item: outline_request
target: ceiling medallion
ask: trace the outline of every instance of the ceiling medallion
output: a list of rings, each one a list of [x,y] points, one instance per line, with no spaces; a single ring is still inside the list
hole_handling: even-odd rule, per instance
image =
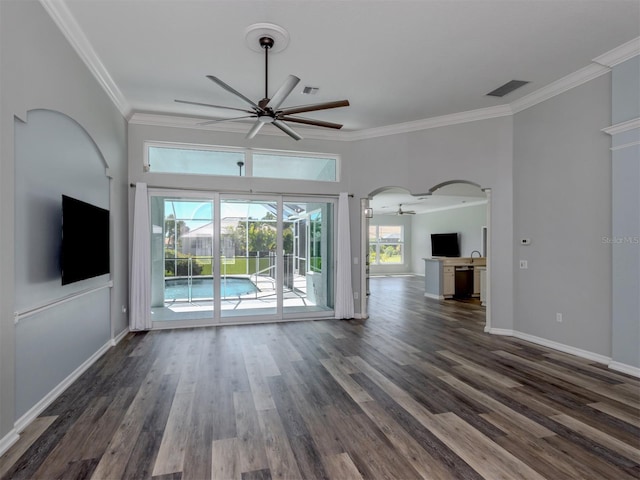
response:
[[[289,43],[289,34],[284,28],[274,24],[268,23],[257,23],[252,25],[251,25],[245,29],[245,39],[248,47],[255,52],[263,53],[263,49],[260,43],[260,39],[264,37],[271,38],[274,42],[273,47],[270,48],[270,53],[277,53],[286,49]]]

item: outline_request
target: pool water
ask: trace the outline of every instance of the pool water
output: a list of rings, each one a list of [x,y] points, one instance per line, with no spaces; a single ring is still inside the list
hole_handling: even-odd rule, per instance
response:
[[[189,295],[189,286],[186,279],[165,279],[165,300],[213,299],[213,278],[199,278],[192,280],[191,291],[191,295]],[[248,278],[236,277],[224,277],[221,279],[220,294],[220,298],[235,297],[255,293],[259,291],[258,287]]]

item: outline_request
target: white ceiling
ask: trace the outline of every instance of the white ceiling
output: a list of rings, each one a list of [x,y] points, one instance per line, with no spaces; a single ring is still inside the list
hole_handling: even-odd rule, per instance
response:
[[[110,77],[131,111],[206,118],[231,116],[228,111],[176,104],[175,98],[244,108],[238,99],[206,79],[204,75],[215,75],[248,97],[257,100],[263,97],[263,55],[249,49],[245,42],[245,28],[257,22],[270,22],[284,27],[291,37],[287,49],[270,57],[270,89],[272,94],[289,73],[303,79],[283,107],[349,98],[351,107],[307,114],[311,118],[343,123],[345,131],[358,131],[506,104],[541,88],[590,64],[595,58],[640,35],[640,0],[391,0],[387,1],[245,0],[220,1],[212,0],[42,0],[52,10],[65,13],[76,41]],[[513,78],[532,82],[502,99],[484,95]],[[301,94],[304,85],[321,88],[315,97]]]
[[[485,194],[479,187],[464,183],[454,183],[441,187],[430,195],[412,195],[404,188],[389,188],[375,195],[370,201],[370,205],[373,209],[374,215],[396,215],[401,204],[403,212],[412,211],[416,214],[421,214],[450,209],[486,204],[487,200]]]

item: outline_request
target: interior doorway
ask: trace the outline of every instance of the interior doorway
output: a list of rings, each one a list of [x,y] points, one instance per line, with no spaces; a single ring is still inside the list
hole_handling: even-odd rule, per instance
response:
[[[436,185],[425,194],[413,194],[403,187],[382,187],[374,191],[361,202],[363,217],[362,245],[369,261],[362,264],[362,282],[365,290],[370,276],[387,276],[410,275],[422,276],[425,280],[425,297],[444,302],[461,302],[476,303],[486,309],[486,330],[490,327],[490,227],[491,192],[472,182],[457,180]],[[457,240],[456,250],[432,253],[431,234],[444,234]],[[437,270],[427,272],[427,263],[426,259],[432,259]],[[366,296],[361,307],[366,313]],[[458,277],[458,289],[456,289],[456,277]]]

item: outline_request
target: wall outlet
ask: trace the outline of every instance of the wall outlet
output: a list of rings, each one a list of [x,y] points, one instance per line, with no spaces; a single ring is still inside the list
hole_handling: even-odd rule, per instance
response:
[[[519,263],[519,268],[522,269],[527,269],[528,267],[528,261],[526,260],[520,260]]]
[[[562,313],[556,313],[556,321],[558,322],[562,322],[563,320],[563,318]]]
[[[354,290],[353,295],[353,296],[356,301],[359,297],[359,292],[355,291]]]

